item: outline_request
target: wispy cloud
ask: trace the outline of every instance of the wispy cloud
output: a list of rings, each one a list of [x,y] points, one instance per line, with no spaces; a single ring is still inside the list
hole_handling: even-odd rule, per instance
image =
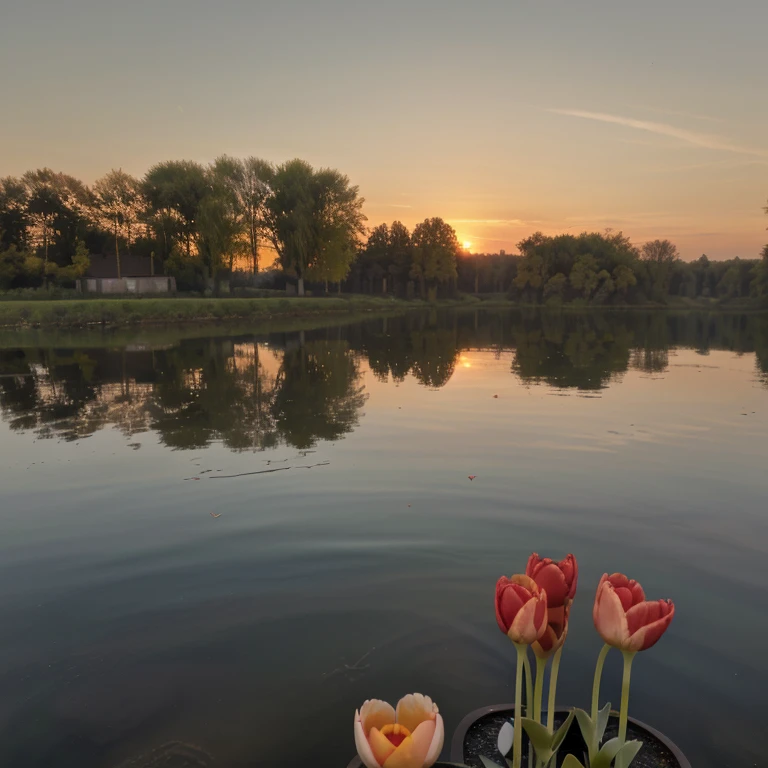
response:
[[[388,206],[392,208],[407,209],[412,209],[413,207],[412,205],[400,204],[396,204],[392,203]]]
[[[747,147],[736,144],[720,136],[692,131],[667,124],[635,119],[627,117],[609,114],[570,109],[553,109],[546,110],[553,113],[613,124],[675,138],[695,146],[712,150],[723,151],[759,157],[768,157],[768,150]]]
[[[635,109],[646,111],[654,112],[658,114],[663,114],[688,118],[701,121],[716,123],[725,123],[726,119],[677,110],[674,110],[652,107],[645,105],[627,105]]]

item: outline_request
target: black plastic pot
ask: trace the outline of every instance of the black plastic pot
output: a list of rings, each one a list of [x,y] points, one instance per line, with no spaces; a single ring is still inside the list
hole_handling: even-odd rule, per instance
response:
[[[503,724],[514,717],[514,705],[504,704],[479,709],[467,715],[455,730],[451,744],[451,762],[464,763],[469,766],[483,766],[477,756],[482,755],[501,765],[506,765],[497,748],[497,736]],[[633,718],[629,718],[627,739],[637,739],[643,742],[643,746],[631,764],[631,768],[691,768],[690,764],[678,747],[665,736],[649,726]],[[558,767],[568,753],[574,754],[581,759],[586,750],[578,725],[575,720],[558,754]],[[618,717],[611,716],[606,731],[606,739],[618,735]],[[563,723],[570,710],[566,709],[556,709],[555,724]]]

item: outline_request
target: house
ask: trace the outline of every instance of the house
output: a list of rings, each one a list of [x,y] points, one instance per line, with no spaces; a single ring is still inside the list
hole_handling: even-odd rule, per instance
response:
[[[95,254],[91,256],[91,262],[85,276],[77,281],[77,290],[82,293],[99,294],[170,294],[176,292],[176,282],[174,277],[154,274],[154,262],[153,258],[123,253],[120,258],[120,277],[118,278],[117,260],[114,254],[108,255]]]

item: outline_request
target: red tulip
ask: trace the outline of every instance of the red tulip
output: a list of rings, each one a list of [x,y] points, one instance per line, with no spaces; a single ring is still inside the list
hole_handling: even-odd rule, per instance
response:
[[[496,587],[495,604],[497,622],[501,630],[515,643],[529,645],[540,638],[547,629],[547,599],[546,592],[540,589],[530,577],[517,573],[510,578],[502,577],[498,580]]]
[[[575,596],[578,578],[578,567],[576,559],[572,554],[568,554],[566,558],[558,563],[549,558],[540,558],[536,552],[530,556],[526,569],[526,575],[533,579],[539,588],[547,592],[548,609],[559,608],[572,601]]]
[[[604,574],[598,586],[593,609],[593,618],[596,629],[606,643],[623,651],[635,652],[648,649],[656,643],[669,626],[674,616],[674,604],[668,600],[646,601],[641,585],[633,580],[629,580],[625,575],[616,573],[611,575]]]
[[[544,659],[548,658],[561,648],[565,641],[567,635],[569,614],[570,607],[562,607],[560,608],[548,608],[548,621],[544,632],[540,638],[532,644],[532,648],[536,656]]]

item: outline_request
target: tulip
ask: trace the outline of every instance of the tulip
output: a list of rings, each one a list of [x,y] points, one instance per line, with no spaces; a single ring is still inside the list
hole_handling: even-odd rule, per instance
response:
[[[547,596],[530,577],[517,573],[510,578],[502,577],[497,581],[495,600],[496,615],[498,626],[514,643],[527,646],[540,638],[547,629]]]
[[[516,574],[510,578],[502,577],[497,581],[495,599],[496,618],[499,627],[514,643],[517,653],[513,755],[512,768],[520,768],[521,761],[522,739],[521,717],[522,677],[524,664],[527,670],[527,647],[542,637],[547,627],[547,596],[528,575]]]
[[[405,696],[398,702],[396,711],[389,703],[378,700],[367,700],[355,714],[354,723],[355,741],[359,757],[367,768],[430,768],[437,760],[442,749],[444,738],[444,724],[437,707],[429,697],[416,693]]]
[[[599,657],[594,681],[592,712],[594,718],[596,712],[602,664],[610,647],[615,647],[622,651],[624,663],[618,737],[623,742],[626,738],[631,670],[633,659],[637,652],[648,649],[655,645],[669,626],[675,614],[674,604],[669,600],[646,601],[644,592],[640,584],[619,573],[604,574],[599,583],[593,608],[593,620],[596,628],[606,644]],[[625,768],[622,760],[618,768]]]
[[[621,574],[604,574],[598,586],[593,609],[593,618],[595,626],[606,644],[624,651],[633,652],[645,650],[653,646],[659,640],[670,624],[674,616],[674,604],[669,600],[646,601],[641,585]]]
[[[533,579],[539,588],[546,592],[549,609],[563,607],[573,601],[576,592],[578,577],[578,567],[576,559],[572,554],[568,554],[566,558],[558,563],[549,558],[540,558],[537,553],[533,553],[529,558],[526,569],[526,575]]]
[[[541,637],[532,643],[532,648],[537,658],[547,659],[563,647],[568,631],[568,625],[569,609],[563,607],[554,609],[548,608],[548,622]]]

